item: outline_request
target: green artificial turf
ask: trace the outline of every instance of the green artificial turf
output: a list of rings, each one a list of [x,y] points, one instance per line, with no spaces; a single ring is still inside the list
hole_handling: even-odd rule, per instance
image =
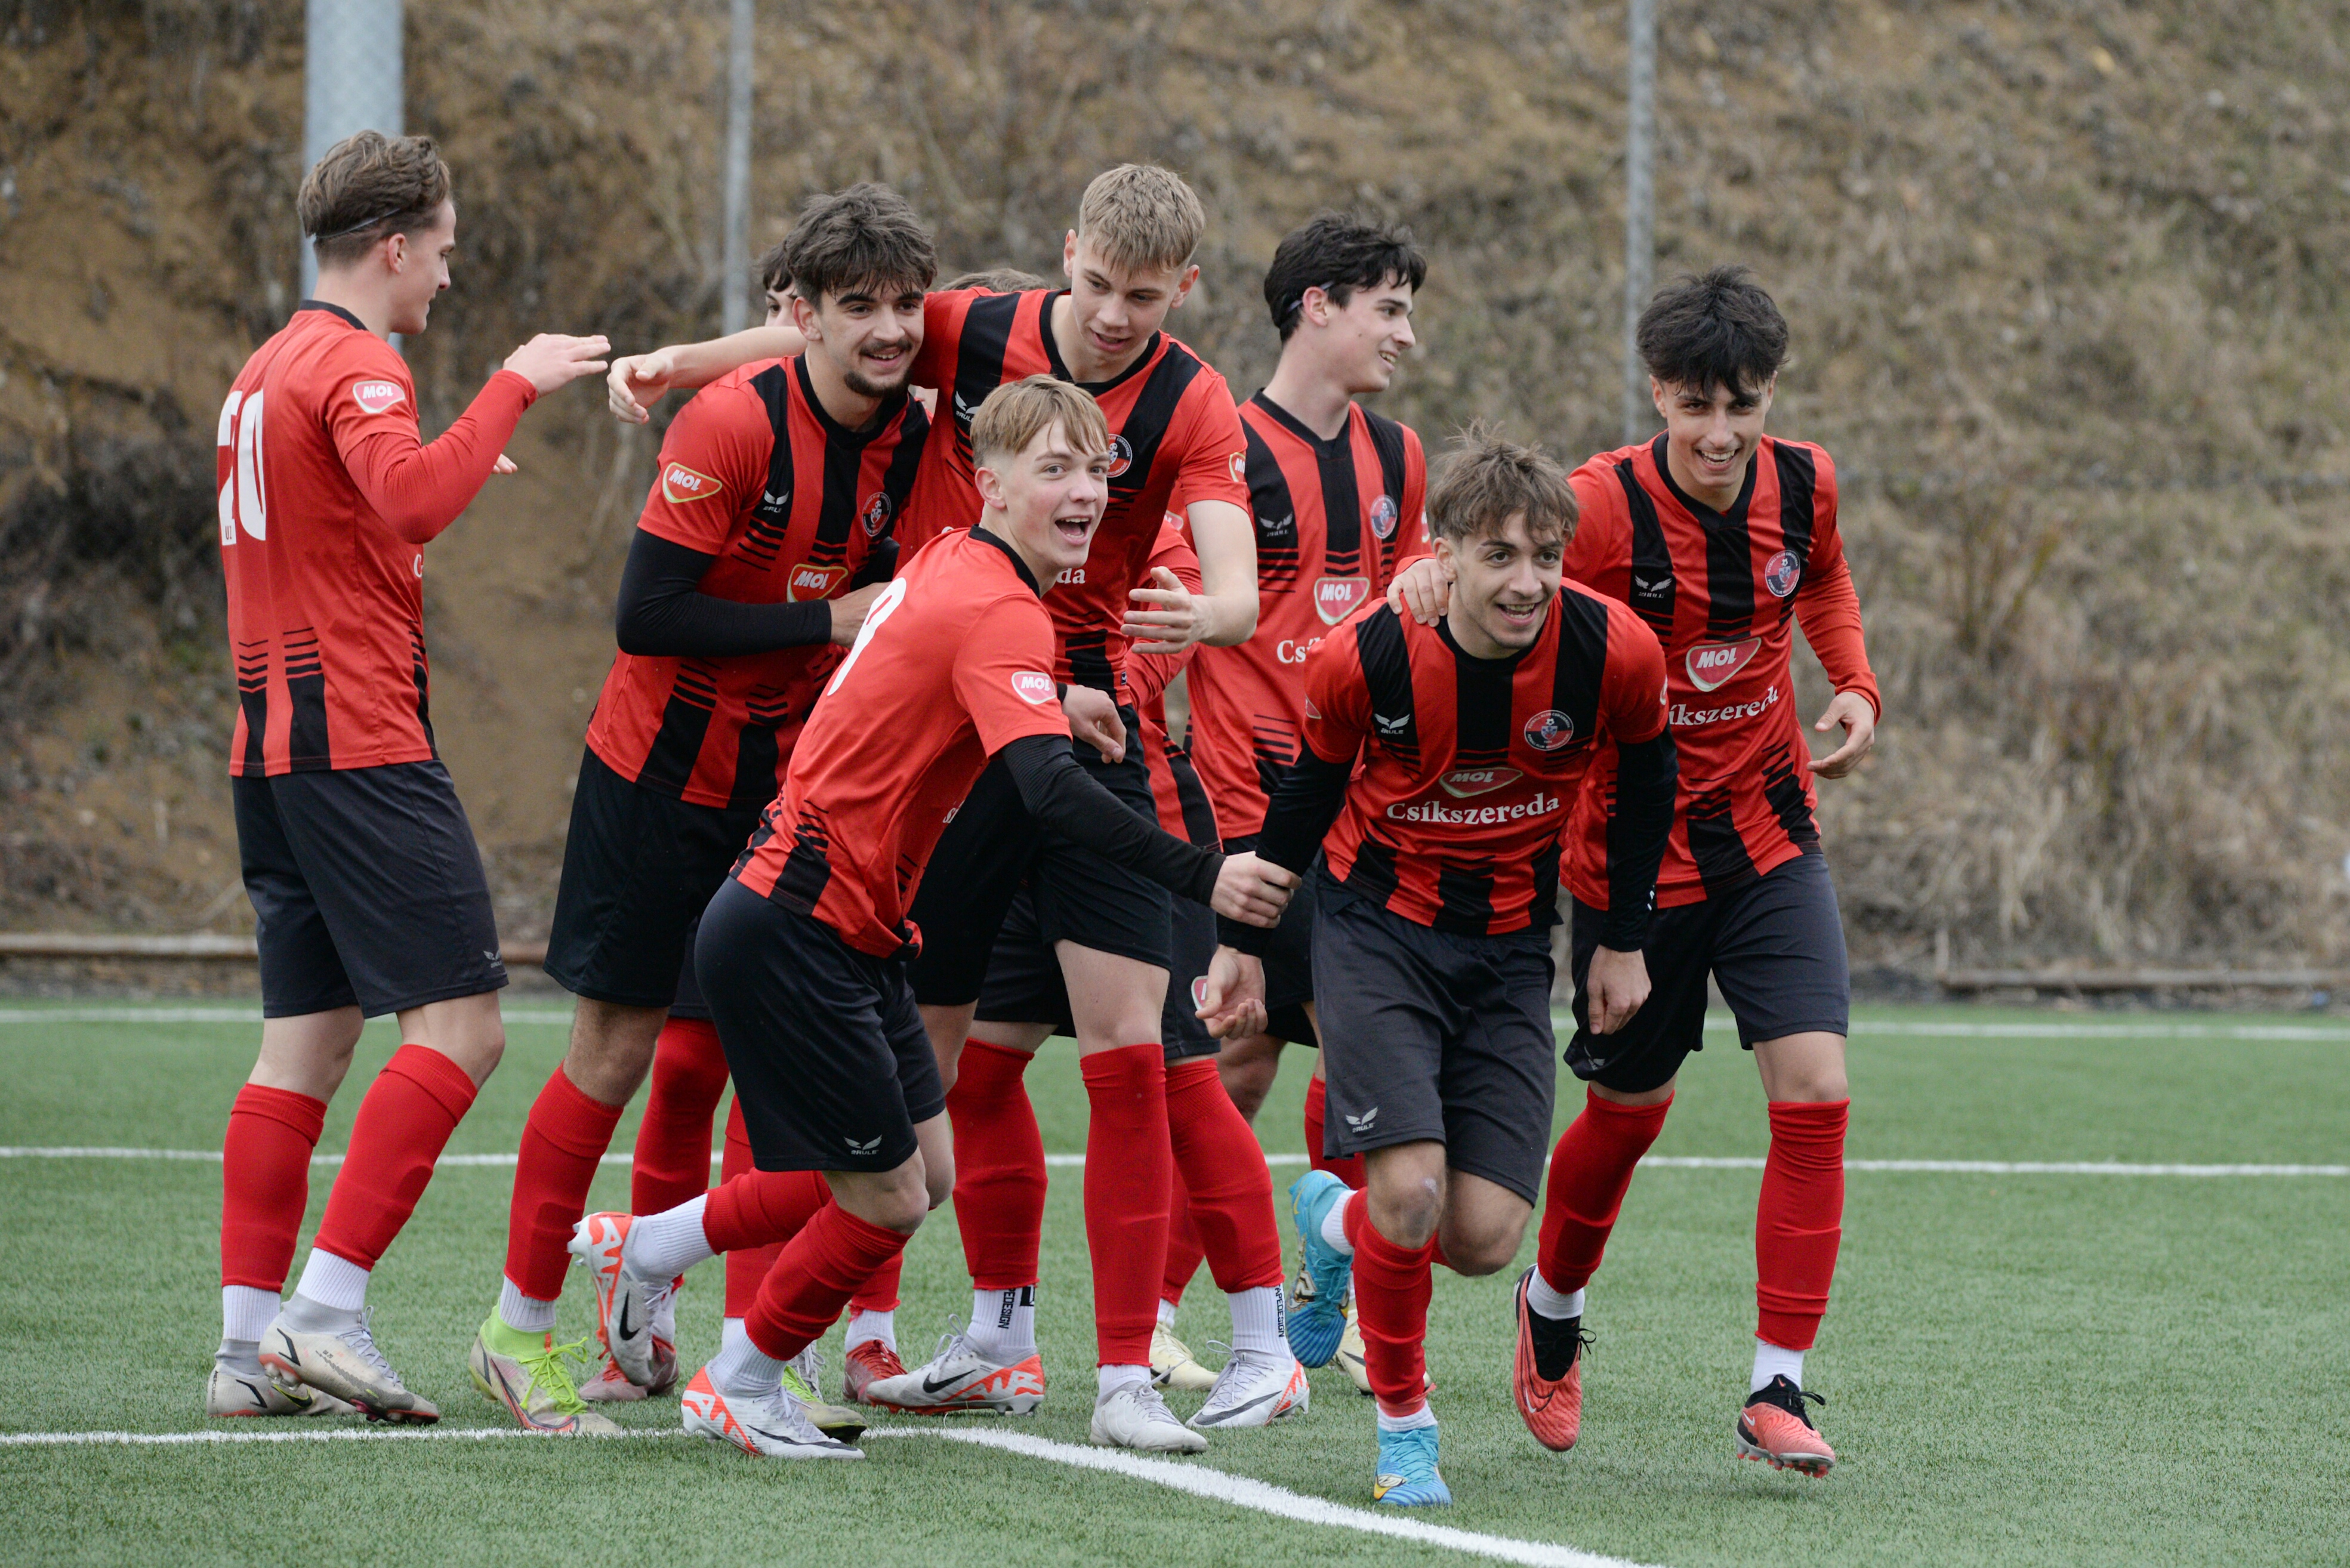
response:
[[[1752,1332],[1753,1169],[1648,1168],[1638,1176],[1593,1293],[1585,1439],[1570,1456],[1544,1454],[1519,1427],[1507,1394],[1511,1279],[1437,1277],[1429,1352],[1454,1506],[1430,1521],[1661,1564],[2350,1563],[2342,1460],[2350,1434],[2350,1179],[1853,1172],[1834,1306],[1805,1379],[1831,1399],[1819,1419],[1844,1462],[1819,1482],[1737,1461],[1730,1439]],[[0,1447],[0,1557],[16,1561],[458,1562],[614,1556],[634,1563],[1371,1563],[1471,1559],[1202,1500],[1138,1480],[930,1438],[871,1440],[862,1465],[763,1465],[705,1441],[403,1441],[172,1447]],[[2084,1020],[2050,1013],[1864,1009],[1852,1047],[1853,1158],[2327,1164],[2350,1159],[2350,1044],[2340,1038],[2222,1038],[2241,1019],[2100,1014],[2093,1037],[1887,1033],[1935,1022],[2074,1030]],[[154,1160],[0,1158],[7,1268],[0,1290],[0,1433],[198,1430],[201,1382],[216,1333],[217,1164]],[[258,1032],[245,1023],[0,1023],[0,1145],[213,1148]],[[463,1352],[496,1293],[511,1169],[455,1167],[441,1171],[372,1289],[386,1351],[456,1428],[494,1424],[463,1373]],[[1351,1506],[1368,1504],[1372,1411],[1334,1368],[1314,1374],[1315,1407],[1284,1429],[1218,1436],[1201,1464]],[[1091,1400],[1089,1296],[1077,1168],[1053,1169],[1038,1325],[1053,1389],[1040,1416],[1000,1428],[1082,1445]],[[1733,1039],[1721,1034],[1690,1065],[1658,1155],[1757,1157],[1766,1145],[1760,1085]],[[453,1152],[506,1153],[564,1039],[554,1003],[517,1000],[506,1061],[451,1145]],[[970,1300],[950,1211],[913,1241],[898,1324],[910,1361]],[[1070,1046],[1055,1041],[1028,1077],[1050,1151],[1083,1150],[1085,1103]],[[1298,1106],[1311,1057],[1294,1051],[1258,1127],[1268,1150],[1300,1150]],[[682,1298],[680,1350],[691,1366],[716,1345],[719,1271],[705,1267]],[[373,1025],[320,1147],[339,1149],[366,1080],[395,1042]],[[1179,1324],[1196,1350],[1228,1332],[1221,1300],[1202,1272]],[[673,1402],[621,1409],[629,1427],[674,1430]],[[593,1302],[574,1279],[563,1331],[588,1330]],[[593,1201],[625,1207],[625,1171],[607,1167]],[[314,1223],[332,1171],[314,1171]]]

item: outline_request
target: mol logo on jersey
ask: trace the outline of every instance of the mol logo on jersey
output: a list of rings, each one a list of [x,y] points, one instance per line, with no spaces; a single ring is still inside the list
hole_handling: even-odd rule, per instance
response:
[[[1344,577],[1326,576],[1317,579],[1315,589],[1315,608],[1326,625],[1336,626],[1363,605],[1368,597],[1369,585],[1367,577],[1359,576]]]
[[[1522,732],[1526,744],[1535,751],[1547,753],[1560,750],[1571,742],[1575,735],[1575,727],[1571,717],[1561,710],[1548,709],[1533,716],[1526,722]]]
[[[672,462],[663,469],[660,481],[663,496],[671,504],[684,504],[709,498],[722,493],[724,488],[722,483],[712,477],[693,470],[680,462]]]
[[[787,598],[792,602],[804,602],[827,598],[848,574],[847,566],[839,565],[823,566],[802,564],[793,568],[786,582]]]
[[[1033,705],[1043,705],[1055,698],[1055,684],[1049,673],[1032,670],[1020,670],[1011,675],[1011,684],[1015,696]]]
[[[1731,680],[1742,670],[1759,650],[1760,638],[1751,638],[1736,644],[1701,644],[1689,649],[1685,659],[1685,666],[1690,680],[1700,691],[1712,691]]]
[[[1516,782],[1522,775],[1518,770],[1506,767],[1459,768],[1440,779],[1442,788],[1457,798],[1466,798],[1484,794]]]
[[[356,383],[352,389],[353,400],[369,415],[380,415],[403,401],[406,394],[397,382],[381,379],[369,379]]]
[[[1231,475],[1235,484],[1246,485],[1246,455],[1244,452],[1236,452],[1229,455],[1228,462]]]

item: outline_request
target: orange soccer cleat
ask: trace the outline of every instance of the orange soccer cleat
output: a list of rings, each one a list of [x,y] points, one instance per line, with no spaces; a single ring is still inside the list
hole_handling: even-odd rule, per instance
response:
[[[1734,1426],[1737,1446],[1742,1458],[1768,1463],[1773,1469],[1793,1469],[1815,1479],[1826,1475],[1835,1463],[1835,1455],[1815,1428],[1804,1408],[1805,1402],[1825,1404],[1824,1396],[1804,1391],[1782,1374],[1762,1389],[1752,1392]]]
[[[1551,1319],[1534,1313],[1526,1301],[1532,1269],[1520,1279],[1516,1293],[1517,1324],[1513,1384],[1516,1407],[1528,1429],[1545,1449],[1564,1453],[1578,1440],[1582,1408],[1581,1370],[1583,1348],[1592,1341],[1582,1330],[1580,1317],[1569,1320]],[[1544,1376],[1543,1366],[1555,1364],[1562,1353],[1567,1360],[1564,1371],[1555,1377]]]

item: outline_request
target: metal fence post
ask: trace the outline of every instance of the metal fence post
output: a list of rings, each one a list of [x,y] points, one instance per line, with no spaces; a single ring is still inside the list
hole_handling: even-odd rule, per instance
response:
[[[754,38],[753,0],[733,0],[727,121],[724,155],[722,327],[729,335],[747,327],[749,267],[747,239],[752,130],[752,97]]]
[[[1640,441],[1654,428],[1656,421],[1646,372],[1637,346],[1637,322],[1654,285],[1654,175],[1656,36],[1656,0],[1628,0],[1629,57],[1627,92],[1626,269],[1624,327],[1624,440],[1627,444]]]
[[[302,169],[306,174],[333,144],[361,130],[375,130],[393,138],[404,134],[402,0],[307,0],[306,26],[306,93]],[[316,262],[307,237],[300,239],[302,296],[308,296],[316,282]]]

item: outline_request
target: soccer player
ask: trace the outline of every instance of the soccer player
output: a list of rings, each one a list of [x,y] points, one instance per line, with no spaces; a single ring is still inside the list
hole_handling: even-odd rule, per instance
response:
[[[520,1141],[502,1292],[468,1358],[475,1384],[528,1429],[565,1435],[617,1428],[584,1406],[552,1334],[574,1229],[619,1116],[648,1072],[676,988],[690,929],[740,854],[783,777],[793,743],[822,682],[856,633],[895,556],[889,533],[910,491],[929,421],[907,394],[908,373],[922,343],[923,296],[936,271],[931,238],[899,195],[864,183],[808,202],[781,249],[791,313],[806,347],[797,357],[744,366],[698,392],[671,426],[619,588],[617,653],[587,734],[545,969],[578,999],[568,1052],[535,1103]],[[666,1292],[654,1297],[655,1391],[674,1382],[673,1304]]]
[[[1326,1152],[1363,1158],[1366,1187],[1355,1191],[1330,1170],[1309,1170],[1290,1190],[1315,1298],[1292,1315],[1293,1338],[1336,1339],[1337,1303],[1353,1290],[1379,1415],[1376,1500],[1397,1507],[1448,1503],[1422,1352],[1433,1262],[1471,1276],[1502,1269],[1516,1251],[1541,1182],[1555,1080],[1549,1008],[1557,843],[1594,756],[1613,746],[1617,817],[1603,841],[1603,893],[1592,974],[1594,1027],[1612,1030],[1647,992],[1640,950],[1657,869],[1672,818],[1673,747],[1665,724],[1663,661],[1656,637],[1626,607],[1561,577],[1577,507],[1565,473],[1542,452],[1472,430],[1431,484],[1427,506],[1437,566],[1451,585],[1448,611],[1429,628],[1374,600],[1307,657],[1304,751],[1276,786],[1257,848],[1267,862],[1302,872],[1323,851],[1312,940],[1331,1107]],[[1208,985],[1210,1011],[1223,1002],[1227,973]]]
[[[1782,312],[1742,267],[1721,267],[1661,290],[1641,315],[1637,338],[1666,429],[1650,442],[1595,456],[1573,475],[1584,518],[1565,561],[1569,576],[1630,604],[1667,649],[1671,725],[1681,760],[1679,806],[1646,953],[1655,993],[1627,1029],[1602,1035],[1587,1026],[1582,1000],[1567,1063],[1588,1084],[1586,1104],[1554,1152],[1536,1267],[1523,1282],[1516,1383],[1522,1415],[1544,1446],[1564,1450],[1580,1431],[1579,1345],[1586,1294],[1638,1159],[1659,1135],[1686,1054],[1701,1048],[1709,971],[1728,1001],[1765,1086],[1771,1136],[1755,1228],[1759,1319],[1749,1395],[1733,1426],[1741,1455],[1818,1477],[1835,1458],[1807,1416],[1802,1367],[1826,1306],[1841,1231],[1849,981],[1838,909],[1816,828],[1814,776],[1842,777],[1870,750],[1881,705],[1837,525],[1835,471],[1824,449],[1763,433],[1788,336]],[[1565,854],[1578,992],[1600,927],[1607,846],[1615,828],[1612,768],[1601,758],[1578,800]],[[1843,744],[1814,763],[1793,706],[1792,630],[1799,626],[1836,690],[1814,730],[1843,729]]]
[[[1225,857],[1181,842],[1123,808],[1073,759],[1050,669],[1055,640],[1043,595],[1084,560],[1108,502],[1112,436],[1095,401],[1080,389],[1042,375],[994,391],[975,413],[971,434],[983,506],[977,528],[935,539],[882,596],[802,736],[783,793],[705,915],[695,962],[741,1095],[759,1171],[663,1215],[590,1217],[601,1315],[615,1360],[635,1378],[650,1358],[643,1303],[677,1273],[718,1251],[764,1240],[764,1198],[803,1171],[824,1170],[831,1195],[785,1246],[747,1322],[747,1339],[697,1373],[684,1397],[686,1428],[775,1457],[848,1457],[857,1451],[818,1434],[778,1381],[784,1366],[827,1329],[857,1285],[899,1252],[926,1211],[951,1190],[952,1161],[940,1069],[903,965],[923,939],[908,912],[941,831],[991,758],[1001,758],[1029,812],[1104,857],[1238,919],[1271,923],[1295,878],[1244,857]],[[1123,1447],[1197,1449],[1202,1440],[1175,1422],[1148,1382],[1127,1386],[1095,1411],[1094,1440]]]
[[[237,375],[218,422],[219,522],[238,704],[229,760],[243,876],[256,913],[265,1017],[258,1062],[232,1108],[224,1141],[222,1252],[224,1333],[205,1396],[211,1416],[304,1415],[356,1408],[373,1419],[430,1423],[438,1408],[406,1386],[374,1344],[364,1312],[369,1275],[423,1193],[437,1157],[504,1050],[496,991],[506,983],[490,899],[469,824],[433,742],[421,617],[423,548],[458,516],[493,472],[512,471],[501,450],[536,399],[601,367],[604,338],[539,336],[516,350],[439,440],[421,441],[414,383],[389,336],[421,333],[448,274],[457,225],[449,171],[431,140],[365,131],[333,146],[304,179],[296,206],[319,265],[317,290]],[[307,1202],[308,1163],[367,1015],[397,1014],[403,1044],[369,1089],[295,1295],[279,1303]]]

